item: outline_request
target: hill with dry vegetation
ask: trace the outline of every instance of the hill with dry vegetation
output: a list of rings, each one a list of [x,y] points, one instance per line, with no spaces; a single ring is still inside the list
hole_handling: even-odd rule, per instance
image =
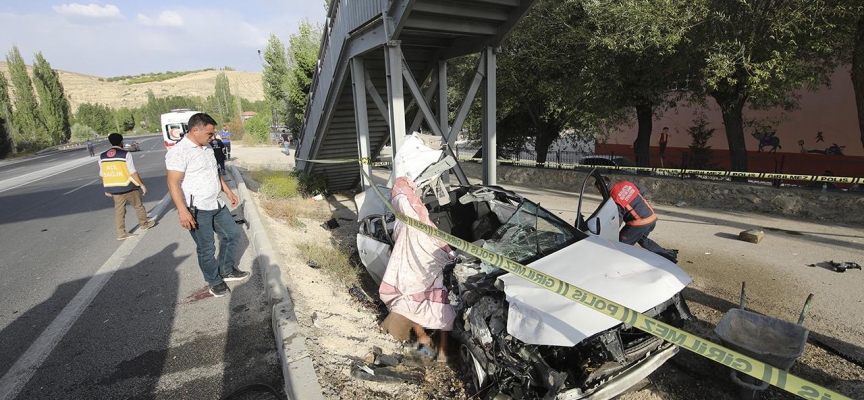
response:
[[[139,107],[147,102],[147,91],[151,89],[156,97],[166,97],[171,95],[194,96],[206,97],[214,93],[217,74],[224,72],[228,76],[232,93],[251,101],[264,100],[261,72],[227,71],[212,70],[195,72],[163,81],[131,84],[126,81],[117,81],[111,82],[96,76],[58,70],[59,76],[74,113],[81,103],[102,103],[112,108],[131,107]],[[9,79],[7,62],[0,62],[0,71]],[[14,96],[12,87],[9,92]]]

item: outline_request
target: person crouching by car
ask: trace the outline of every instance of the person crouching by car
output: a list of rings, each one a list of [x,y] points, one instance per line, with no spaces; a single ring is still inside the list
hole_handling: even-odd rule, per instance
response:
[[[224,143],[223,143],[219,134],[216,134],[212,140],[210,140],[209,144],[213,150],[215,159],[216,159],[220,174],[224,175],[226,174],[225,163],[226,156],[225,147]]]
[[[380,298],[391,312],[382,323],[382,327],[397,339],[408,340],[412,329],[417,336],[419,345],[418,351],[433,357],[431,338],[426,334],[426,329],[441,330],[437,355],[437,361],[446,362],[447,338],[455,317],[455,311],[449,303],[447,290],[443,283],[443,271],[446,264],[452,262],[451,250],[448,245],[418,230],[409,227],[398,219],[393,230],[394,244],[388,264],[379,289]],[[407,177],[396,178],[391,194],[391,203],[396,211],[430,226],[435,226],[430,219],[428,211],[422,201],[416,194],[416,185]]]
[[[604,177],[604,182],[596,181],[598,192],[600,189],[599,185],[604,184],[609,188],[610,196],[617,206],[621,220],[625,225],[619,232],[619,241],[631,245],[638,243],[642,247],[677,264],[677,250],[667,250],[647,237],[656,226],[657,216],[650,204],[643,196],[648,192],[644,186],[625,180],[619,182],[609,187],[609,179]]]

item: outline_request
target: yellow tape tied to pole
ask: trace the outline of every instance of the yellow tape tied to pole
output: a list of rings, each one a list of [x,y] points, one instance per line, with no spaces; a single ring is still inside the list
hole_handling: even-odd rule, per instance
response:
[[[586,306],[650,334],[663,339],[706,358],[761,380],[786,391],[806,399],[815,400],[837,400],[850,398],[755,359],[722,346],[645,315],[622,305],[521,264],[513,260],[482,248],[404,215],[396,212],[376,186],[372,185],[379,198],[398,219],[407,225],[480,259],[559,295]],[[362,173],[371,181],[371,177],[361,169]]]

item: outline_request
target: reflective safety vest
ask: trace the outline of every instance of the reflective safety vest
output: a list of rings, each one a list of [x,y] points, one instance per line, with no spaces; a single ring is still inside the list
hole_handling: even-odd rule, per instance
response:
[[[647,225],[656,221],[657,217],[653,209],[648,202],[642,196],[636,185],[628,181],[621,181],[612,186],[610,193],[612,199],[618,206],[626,225],[635,226]]]
[[[117,194],[127,192],[137,189],[140,184],[133,179],[126,164],[127,151],[112,146],[108,151],[101,153],[99,162],[102,181],[107,193]]]

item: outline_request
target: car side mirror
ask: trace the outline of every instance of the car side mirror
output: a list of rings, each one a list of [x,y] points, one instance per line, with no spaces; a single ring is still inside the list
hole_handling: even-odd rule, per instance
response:
[[[587,224],[587,227],[590,232],[595,235],[599,235],[600,234],[601,226],[599,219],[600,218],[594,218],[590,220],[589,220]]]

